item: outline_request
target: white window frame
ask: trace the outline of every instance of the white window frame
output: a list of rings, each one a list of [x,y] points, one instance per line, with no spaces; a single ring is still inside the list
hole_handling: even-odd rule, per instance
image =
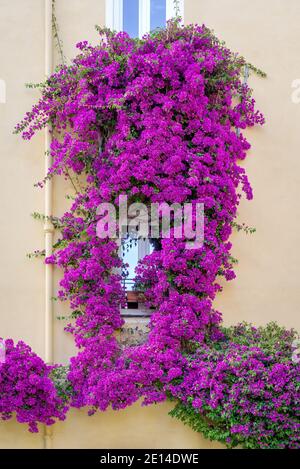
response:
[[[105,7],[106,11],[105,16],[106,16],[105,20],[106,26],[112,30],[119,31],[123,31],[123,0],[106,0],[106,5]],[[139,37],[141,38],[150,31],[150,0],[139,0]],[[173,0],[166,0],[166,19],[167,21],[176,16],[176,8]],[[182,19],[182,22],[184,22],[184,0],[178,0],[179,15]]]

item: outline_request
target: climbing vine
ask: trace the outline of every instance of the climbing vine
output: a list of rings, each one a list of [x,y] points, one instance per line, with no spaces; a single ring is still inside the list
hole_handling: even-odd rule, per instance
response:
[[[0,412],[4,419],[15,413],[35,430],[37,422],[53,423],[50,417],[63,418],[68,406],[89,408],[89,414],[109,408],[121,409],[142,398],[144,405],[163,401],[168,398],[179,402],[173,414],[196,429],[231,446],[241,444],[247,447],[299,447],[299,365],[289,359],[291,332],[271,330],[271,336],[281,340],[272,347],[263,347],[262,332],[238,328],[231,332],[222,328],[222,315],[212,306],[215,295],[221,291],[220,277],[230,280],[235,277],[230,239],[233,227],[249,229],[235,221],[241,196],[252,199],[252,189],[240,160],[244,160],[250,145],[243,133],[244,129],[265,123],[262,114],[256,109],[251,90],[242,78],[246,62],[243,57],[231,52],[207,27],[195,25],[180,26],[178,21],[170,21],[166,28],[136,40],[123,33],[115,33],[99,28],[100,45],[92,46],[85,41],[78,44],[79,54],[68,67],[64,63],[44,84],[41,99],[15,129],[27,140],[49,123],[54,130],[51,147],[52,165],[47,176],[80,177],[81,185],[69,209],[56,223],[61,234],[51,257],[45,259],[62,270],[58,299],[69,302],[72,315],[66,330],[73,335],[78,351],[67,368],[46,366],[24,345],[9,344],[8,360],[0,369],[0,380],[5,383],[6,394],[0,400]],[[119,312],[126,298],[118,270],[122,265],[116,240],[97,237],[98,205],[108,202],[118,206],[120,195],[128,195],[130,203],[203,203],[205,208],[204,245],[186,250],[185,238],[161,239],[160,247],[142,260],[137,270],[137,282],[143,288],[148,307],[153,309],[147,342],[129,346],[118,340],[117,333],[125,322]],[[27,365],[28,382],[22,370],[10,364],[20,352]],[[35,379],[43,391],[37,399],[31,379]],[[281,344],[285,340],[287,348],[282,353]],[[244,343],[240,337],[249,337]],[[8,366],[11,372],[7,379]]]
[[[66,59],[63,50],[63,43],[59,35],[59,29],[58,22],[56,16],[56,4],[55,0],[52,0],[52,30],[53,38],[55,42],[57,50],[58,50],[60,61],[61,64],[64,65],[66,64]]]

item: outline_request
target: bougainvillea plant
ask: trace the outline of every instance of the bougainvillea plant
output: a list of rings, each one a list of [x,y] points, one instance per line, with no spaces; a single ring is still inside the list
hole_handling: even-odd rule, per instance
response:
[[[295,331],[287,331],[273,322],[265,327],[256,328],[245,324],[223,329],[224,337],[220,342],[213,341],[202,344],[190,355],[186,365],[187,369],[182,370],[183,379],[171,383],[169,390],[171,396],[179,400],[171,414],[212,440],[216,440],[230,447],[240,446],[250,449],[272,449],[299,448],[300,418],[300,364],[292,363],[293,345],[298,336]]]
[[[8,346],[8,357],[19,354],[32,365],[27,382],[13,366],[0,368],[0,375],[7,389],[5,399],[1,398],[0,409],[4,418],[20,408],[20,419],[33,425],[37,422],[49,423],[52,408],[52,418],[63,418],[66,403],[77,408],[88,406],[91,413],[109,408],[121,409],[142,398],[144,404],[158,403],[170,397],[181,400],[180,418],[192,408],[195,415],[211,421],[219,430],[205,434],[228,444],[256,445],[283,447],[299,447],[299,397],[296,386],[300,368],[293,363],[277,363],[279,351],[266,352],[251,341],[245,345],[226,335],[221,326],[221,313],[214,309],[213,300],[221,288],[218,278],[224,276],[228,281],[234,278],[230,238],[242,192],[251,200],[252,191],[244,168],[237,162],[244,160],[250,145],[243,134],[244,128],[265,122],[262,114],[256,110],[251,91],[241,78],[246,61],[229,50],[205,26],[189,25],[182,27],[174,20],[164,29],[145,36],[142,40],[132,39],[125,33],[115,33],[99,29],[100,43],[97,47],[84,42],[77,44],[80,52],[70,66],[61,66],[42,86],[42,97],[15,130],[28,140],[48,123],[54,131],[51,147],[52,165],[47,178],[57,175],[81,180],[70,210],[55,222],[62,234],[47,262],[58,266],[63,272],[58,298],[70,301],[72,319],[66,329],[73,334],[78,351],[67,368],[44,366],[24,345]],[[108,202],[118,205],[119,195],[128,195],[130,202],[203,203],[205,208],[205,241],[201,248],[185,249],[185,239],[162,239],[161,248],[143,259],[137,270],[137,281],[143,286],[148,306],[153,309],[147,342],[125,348],[116,336],[124,322],[119,308],[124,302],[124,291],[118,270],[122,265],[116,240],[98,238],[96,231],[99,203]],[[43,380],[43,394],[35,399],[31,379],[36,375]],[[13,390],[17,382],[24,390],[15,404]],[[51,379],[55,382],[58,395],[54,395]],[[5,381],[10,372],[13,376],[11,384]],[[272,428],[265,423],[270,418],[274,424]]]

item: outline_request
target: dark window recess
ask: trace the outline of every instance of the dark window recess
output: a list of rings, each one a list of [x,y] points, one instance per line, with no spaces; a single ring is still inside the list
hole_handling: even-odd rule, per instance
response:
[[[127,309],[138,309],[139,307],[139,303],[137,302],[127,301]]]
[[[149,240],[151,247],[152,245],[153,251],[160,251],[162,250],[162,246],[161,239],[159,238],[150,238]]]

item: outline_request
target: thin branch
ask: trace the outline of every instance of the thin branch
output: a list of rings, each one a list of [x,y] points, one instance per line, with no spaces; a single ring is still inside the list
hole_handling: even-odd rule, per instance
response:
[[[55,0],[52,0],[52,28],[53,36],[56,41],[56,46],[58,50],[61,60],[61,64],[65,66],[66,60],[63,50],[63,46],[62,41],[59,36],[59,29],[55,13]]]

